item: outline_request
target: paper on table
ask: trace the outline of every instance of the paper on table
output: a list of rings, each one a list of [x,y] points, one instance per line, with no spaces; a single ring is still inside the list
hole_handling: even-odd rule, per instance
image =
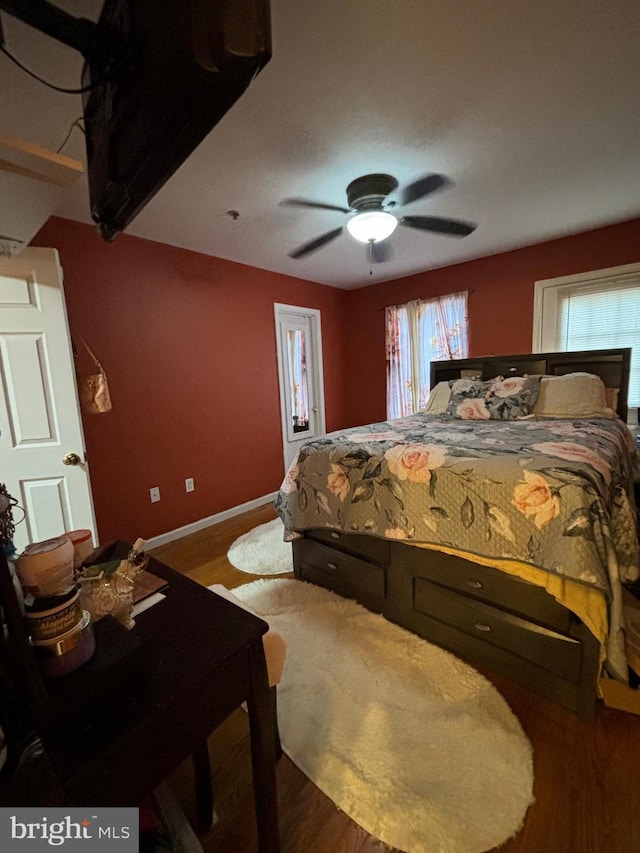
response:
[[[146,597],[133,606],[132,613],[132,618],[136,618],[140,614],[151,607],[158,603],[166,597],[163,593],[159,593],[152,594]]]

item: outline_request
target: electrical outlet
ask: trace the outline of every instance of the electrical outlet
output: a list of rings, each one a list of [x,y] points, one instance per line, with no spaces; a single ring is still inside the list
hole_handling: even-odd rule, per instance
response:
[[[150,495],[150,499],[152,503],[160,501],[160,491],[159,487],[153,487],[149,489]]]
[[[187,493],[195,491],[194,490],[194,479],[192,478],[186,478],[185,481],[185,489]]]

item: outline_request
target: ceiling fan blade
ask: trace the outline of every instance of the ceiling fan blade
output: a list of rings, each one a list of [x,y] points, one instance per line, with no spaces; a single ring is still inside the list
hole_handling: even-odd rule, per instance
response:
[[[279,204],[282,206],[290,206],[310,208],[339,211],[345,213],[349,213],[350,209],[345,207],[318,202],[301,198],[291,198],[282,200]]]
[[[289,254],[290,258],[297,259],[301,258],[330,242],[339,236],[344,229],[341,227],[328,232],[298,248]]]
[[[438,190],[452,185],[451,181],[443,175],[434,173],[425,175],[404,187],[401,187],[398,193],[399,204],[404,205],[411,203],[432,193]]]
[[[476,228],[476,224],[463,221],[437,217],[425,216],[407,216],[399,219],[399,223],[402,225],[422,230],[453,236],[466,236],[472,233]]]
[[[381,263],[390,260],[393,254],[390,240],[386,238],[385,240],[368,243],[368,259],[370,263]]]

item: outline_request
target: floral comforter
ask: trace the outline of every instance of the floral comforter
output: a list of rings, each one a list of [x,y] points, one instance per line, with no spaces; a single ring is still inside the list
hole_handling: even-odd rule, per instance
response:
[[[275,505],[285,524],[287,540],[309,527],[326,527],[452,548],[469,554],[516,560],[600,589],[609,598],[613,583],[637,579],[639,559],[631,478],[634,444],[626,425],[618,419],[475,421],[463,420],[444,415],[419,415],[342,431],[305,444],[284,480]]]

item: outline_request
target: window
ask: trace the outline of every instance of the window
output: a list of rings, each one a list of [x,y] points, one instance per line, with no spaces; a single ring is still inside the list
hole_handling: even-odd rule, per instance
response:
[[[289,362],[290,400],[294,433],[309,430],[309,408],[305,334],[305,329],[288,329],[287,334],[287,349]]]
[[[468,356],[468,340],[467,291],[425,300],[415,300],[404,305],[388,306],[385,310],[386,330],[387,386],[387,418],[394,418],[406,416],[421,410],[426,404],[429,392],[430,361],[463,358]]]
[[[632,347],[632,353],[628,403],[630,408],[640,407],[640,263],[622,267],[545,281],[537,282],[535,294],[533,351],[564,351]]]

